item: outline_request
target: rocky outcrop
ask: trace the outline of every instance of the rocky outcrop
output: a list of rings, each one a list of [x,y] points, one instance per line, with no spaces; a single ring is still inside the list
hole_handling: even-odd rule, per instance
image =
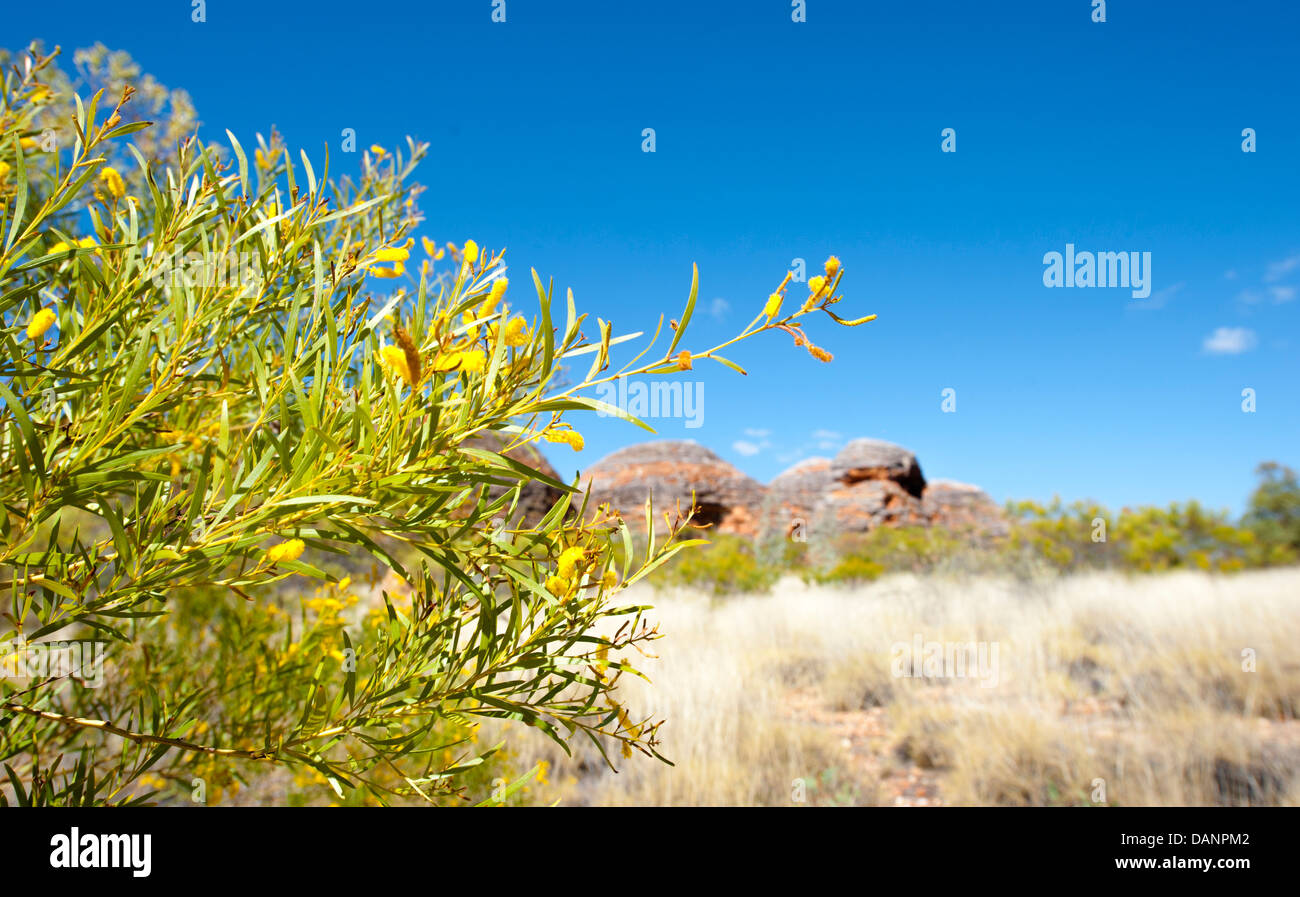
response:
[[[898,445],[880,440],[865,438],[851,440],[836,456],[831,463],[832,478],[846,486],[851,486],[865,481],[890,482],[897,484],[901,490],[918,499],[926,484],[915,455],[910,451]]]
[[[816,512],[815,525],[832,526],[838,532],[865,532],[880,526],[920,525],[928,522],[922,510],[921,496],[925,487],[925,480],[914,454],[901,446],[875,439],[856,439],[849,442],[832,460],[830,471],[833,482],[823,495]]]
[[[986,492],[976,486],[949,480],[937,480],[927,484],[922,496],[923,511],[932,524],[961,529],[971,529],[992,535],[1003,535],[1010,529],[1003,510]]]
[[[657,515],[687,510],[695,493],[695,523],[746,536],[787,536],[798,529],[827,531],[839,534],[864,533],[881,526],[941,526],[984,533],[1004,533],[1007,526],[1000,507],[979,488],[945,479],[927,483],[914,453],[893,443],[866,438],[852,440],[833,458],[814,457],[800,461],[763,486],[708,449],[693,442],[666,440],[634,445],[611,454],[582,472],[582,484],[590,489],[590,508],[606,502],[634,528],[643,524],[645,499],[652,495]]]
[[[591,505],[606,503],[621,514],[631,527],[644,520],[644,506],[647,496],[652,496],[657,516],[665,511],[674,514],[679,506],[683,514],[691,507],[693,493],[696,510],[693,520],[696,524],[713,526],[719,531],[753,536],[758,531],[758,512],[767,494],[766,488],[705,447],[689,441],[664,440],[634,445],[615,452],[583,471],[582,484],[590,487]]]
[[[1001,511],[988,495],[976,487],[945,480],[927,484],[914,452],[892,443],[866,438],[850,441],[833,459],[813,458],[798,463],[773,479],[762,517],[764,533],[790,532],[802,523],[810,528],[842,534],[867,532],[881,526],[935,526],[993,532],[1006,531]]]
[[[818,504],[834,483],[831,458],[813,457],[798,462],[774,478],[769,484],[766,516],[777,518],[785,522],[786,527],[793,528],[800,520],[806,525],[812,518]]]

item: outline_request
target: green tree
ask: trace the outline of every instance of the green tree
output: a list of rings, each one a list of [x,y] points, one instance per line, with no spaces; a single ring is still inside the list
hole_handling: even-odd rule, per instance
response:
[[[1273,562],[1293,562],[1300,557],[1300,481],[1292,468],[1270,461],[1259,464],[1256,472],[1260,480],[1250,497],[1247,512],[1242,522],[1255,533],[1260,544],[1269,554]]]

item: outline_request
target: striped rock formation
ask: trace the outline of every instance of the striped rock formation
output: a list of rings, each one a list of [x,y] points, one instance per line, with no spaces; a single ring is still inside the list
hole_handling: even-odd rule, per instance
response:
[[[803,460],[776,477],[770,487],[770,496],[763,513],[764,531],[790,531],[799,526],[829,529],[843,533],[866,532],[881,526],[930,525],[998,532],[1006,527],[1000,507],[985,493],[976,487],[947,480],[927,484],[915,455],[901,446],[875,439],[854,439],[832,459],[816,458]]]
[[[752,536],[758,533],[758,514],[768,490],[707,448],[689,441],[664,440],[639,444],[616,451],[583,471],[582,484],[590,489],[591,505],[607,503],[621,514],[631,527],[644,520],[644,506],[647,496],[652,496],[657,517],[666,511],[673,515],[679,506],[684,514],[691,505],[693,493],[696,508],[694,523],[716,527],[717,531]]]

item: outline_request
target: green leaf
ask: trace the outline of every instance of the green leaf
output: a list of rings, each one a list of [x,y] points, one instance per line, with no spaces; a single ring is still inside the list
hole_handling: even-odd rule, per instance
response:
[[[698,266],[693,263],[692,282],[685,309],[672,338],[666,354],[670,357],[684,334],[691,318],[696,304],[698,293]]]

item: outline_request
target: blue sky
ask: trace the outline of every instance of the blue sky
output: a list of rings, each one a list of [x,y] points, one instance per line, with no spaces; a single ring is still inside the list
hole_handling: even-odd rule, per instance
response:
[[[825,366],[773,333],[731,351],[749,377],[712,365],[690,373],[704,388],[702,427],[676,419],[652,421],[663,437],[697,439],[763,481],[808,454],[831,454],[845,438],[874,435],[914,449],[927,476],[977,482],[997,498],[1093,498],[1118,506],[1191,498],[1239,511],[1262,459],[1300,465],[1300,161],[1300,8],[1290,2],[1109,2],[1105,24],[1091,22],[1091,0],[884,3],[807,0],[807,22],[792,23],[789,0],[673,4],[506,0],[507,22],[491,23],[491,0],[377,3],[208,1],[206,23],[192,23],[187,1],[121,7],[95,2],[7,9],[4,44],[15,49],[34,37],[70,49],[99,41],[129,51],[163,83],[190,90],[210,139],[229,127],[247,145],[272,125],[319,160],[328,141],[335,171],[359,164],[339,153],[342,128],[356,128],[361,147],[415,136],[433,145],[423,173],[428,236],[509,248],[512,280],[523,287],[529,266],[573,289],[581,308],[614,321],[618,331],[652,329],[657,312],[679,313],[694,261],[701,267],[700,306],[687,344],[707,348],[747,324],[795,257],[815,268],[832,251],[845,263],[843,315],[879,314],[877,322],[850,331],[816,319],[810,333],[837,357]],[[1151,252],[1152,297],[1136,301],[1126,289],[1045,288],[1043,255],[1076,250]],[[581,456],[554,445],[549,453],[564,474],[645,434],[614,419],[590,419]],[[957,152],[941,153],[942,129],[955,129]],[[1242,129],[1256,129],[1257,152],[1242,153]],[[656,129],[656,152],[642,153],[642,128]],[[1256,390],[1256,412],[1241,411],[1244,388]],[[946,388],[956,390],[956,413],[940,410]]]

